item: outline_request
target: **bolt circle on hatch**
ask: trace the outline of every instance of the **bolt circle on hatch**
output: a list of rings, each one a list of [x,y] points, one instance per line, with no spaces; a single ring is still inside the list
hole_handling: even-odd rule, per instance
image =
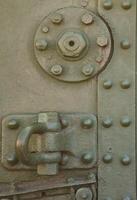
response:
[[[111,57],[112,47],[112,40],[111,36],[110,29],[106,23],[99,16],[85,8],[75,7],[65,7],[57,10],[51,13],[42,20],[39,26],[36,31],[34,39],[34,50],[35,56],[39,64],[44,70],[47,73],[51,76],[59,80],[67,82],[78,82],[86,80],[95,76],[99,74],[106,66]],[[58,73],[56,75],[56,71],[53,66],[63,66],[63,74],[61,69]],[[98,62],[97,58],[101,58]]]

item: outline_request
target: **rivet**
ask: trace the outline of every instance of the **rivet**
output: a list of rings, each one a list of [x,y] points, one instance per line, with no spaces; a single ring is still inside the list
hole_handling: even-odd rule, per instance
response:
[[[110,89],[111,88],[113,84],[112,80],[105,80],[103,84],[104,88],[106,89]]]
[[[122,82],[120,83],[122,88],[125,89],[126,89],[130,88],[131,84],[132,83],[128,80],[122,80],[124,81],[120,81]]]
[[[61,160],[61,165],[66,165],[68,163],[69,159],[68,155],[64,154],[63,153],[62,162]]]
[[[104,155],[103,158],[104,163],[111,163],[113,159],[112,155],[108,153]]]
[[[88,153],[84,153],[82,156],[82,159],[83,163],[88,164],[89,164],[93,161],[94,157],[93,159],[93,153],[91,152],[86,152]]]
[[[121,48],[124,49],[129,49],[131,45],[130,44],[129,40],[126,38],[127,39],[123,39],[121,42]]]
[[[67,128],[69,124],[69,122],[65,119],[61,119],[61,123],[63,128]]]
[[[103,56],[98,56],[97,58],[96,56],[96,61],[97,63],[101,63],[103,59]]]
[[[67,179],[67,183],[74,183],[75,181],[76,180],[72,177],[71,177]]]
[[[108,128],[112,126],[113,122],[112,118],[108,117],[104,119],[103,118],[102,125],[106,128]]]
[[[88,179],[93,180],[95,181],[96,179],[96,175],[93,173],[89,173],[88,175]]]
[[[62,74],[63,70],[63,69],[61,65],[54,65],[53,67],[52,65],[51,72],[52,74],[58,76]]]
[[[9,164],[13,166],[17,164],[18,162],[18,161],[17,157],[15,153],[13,153],[7,156],[7,160],[8,164]]]
[[[48,45],[47,41],[44,39],[40,39],[36,41],[35,44],[36,48],[40,51],[43,51],[47,49]]]
[[[85,119],[83,119],[81,123],[83,128],[88,129],[92,128],[94,124],[94,123],[93,119],[89,118]]]
[[[93,22],[93,16],[89,13],[87,13],[83,15],[81,19],[82,22],[86,25],[92,24]]]
[[[88,0],[81,0],[81,6],[86,7],[88,4]]]
[[[8,124],[7,125],[9,129],[15,129],[19,128],[19,124],[20,125],[18,120],[12,119],[8,122]]]
[[[122,8],[126,9],[130,9],[132,5],[131,0],[123,0],[122,3]]]
[[[108,45],[108,40],[105,36],[101,36],[97,38],[97,43],[100,47],[104,47]]]
[[[126,153],[121,159],[122,164],[125,165],[129,165],[131,163],[131,159]]]
[[[112,9],[113,5],[112,0],[104,0],[104,1],[103,5],[104,9],[108,10]]]
[[[89,65],[85,65],[82,70],[82,72],[85,76],[89,76],[93,74],[94,70],[94,68],[90,63]]]
[[[51,18],[51,21],[55,24],[60,24],[63,20],[63,15],[58,13],[54,13]]]
[[[127,127],[130,126],[131,122],[130,118],[128,116],[124,116],[122,117],[120,122],[123,127]]]
[[[43,32],[46,33],[50,30],[49,29],[47,26],[44,26],[42,29]]]

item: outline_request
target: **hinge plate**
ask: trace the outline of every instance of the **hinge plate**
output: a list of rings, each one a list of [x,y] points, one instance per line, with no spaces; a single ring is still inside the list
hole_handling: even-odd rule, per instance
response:
[[[42,135],[38,134],[32,135],[29,144],[29,152],[33,153],[42,152],[47,152],[52,154],[54,152],[61,152],[61,160],[59,164],[59,169],[85,169],[94,167],[96,165],[97,157],[97,120],[95,115],[83,113],[65,113],[47,112],[44,113],[32,114],[24,114],[10,115],[4,118],[2,122],[2,162],[4,166],[10,170],[35,170],[37,166],[33,166],[25,165],[22,163],[18,154],[16,145],[18,136],[21,131],[27,127],[39,123],[45,123],[47,127],[47,131]],[[56,171],[56,165],[52,163],[44,165],[39,164],[37,170],[42,172],[38,172],[43,174],[44,172],[45,168],[47,172],[49,167],[48,175],[50,175],[50,170]],[[57,131],[53,130],[57,127]]]

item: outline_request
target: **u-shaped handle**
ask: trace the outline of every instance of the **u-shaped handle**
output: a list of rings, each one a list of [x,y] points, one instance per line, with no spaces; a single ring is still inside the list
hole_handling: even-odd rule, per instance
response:
[[[47,130],[46,125],[43,123],[38,123],[31,126],[29,126],[23,129],[19,134],[16,141],[16,150],[19,157],[19,158],[23,164],[27,165],[31,165],[32,166],[40,164],[44,164],[49,163],[47,164],[54,163],[59,163],[61,160],[61,153],[59,152],[44,152],[30,153],[28,149],[29,142],[32,135],[35,134],[45,134]]]

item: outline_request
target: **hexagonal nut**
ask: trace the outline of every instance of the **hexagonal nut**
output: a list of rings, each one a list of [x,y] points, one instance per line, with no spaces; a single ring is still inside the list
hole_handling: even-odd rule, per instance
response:
[[[75,58],[79,57],[84,50],[87,46],[87,42],[82,33],[74,32],[75,31],[72,31],[64,33],[58,41],[58,46],[62,55],[66,57]]]

